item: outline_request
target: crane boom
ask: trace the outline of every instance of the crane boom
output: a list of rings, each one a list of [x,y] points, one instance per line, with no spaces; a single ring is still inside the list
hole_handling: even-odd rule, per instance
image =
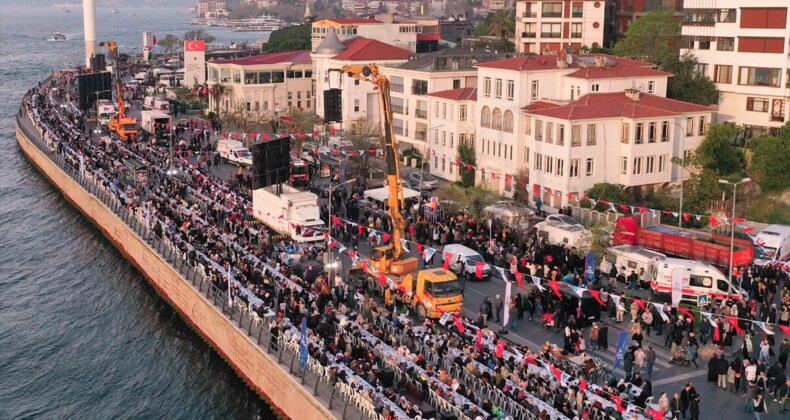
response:
[[[118,49],[116,41],[105,41],[99,43],[100,46],[104,46],[109,51],[109,58],[115,60],[113,70],[116,86],[116,93],[118,104],[118,112],[120,120],[125,118],[125,106],[123,98],[122,86],[118,61]]]
[[[401,241],[405,227],[405,221],[402,214],[402,210],[405,206],[405,201],[403,189],[400,179],[400,172],[397,148],[397,143],[395,139],[390,94],[390,83],[387,77],[379,72],[378,66],[374,64],[368,65],[346,65],[340,71],[356,79],[372,83],[375,90],[378,90],[381,110],[380,112],[383,117],[385,144],[385,152],[386,170],[389,192],[387,201],[389,214],[392,220],[394,260],[401,259],[403,252]]]

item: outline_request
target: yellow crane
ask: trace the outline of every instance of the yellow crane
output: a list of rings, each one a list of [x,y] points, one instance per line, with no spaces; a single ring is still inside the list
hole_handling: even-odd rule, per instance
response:
[[[405,227],[405,221],[402,213],[405,203],[403,188],[400,173],[397,144],[395,138],[391,104],[390,83],[387,77],[380,72],[377,65],[348,65],[341,68],[342,73],[359,80],[371,83],[378,92],[380,101],[380,113],[383,119],[386,172],[389,192],[387,202],[389,215],[392,221],[392,244],[376,247],[371,251],[370,266],[378,273],[397,276],[393,279],[407,292],[398,291],[395,297],[413,308],[418,318],[439,318],[445,312],[457,312],[463,307],[463,287],[453,272],[438,268],[423,269],[418,271],[419,261],[416,257],[405,258],[401,241]]]
[[[109,130],[118,134],[121,140],[130,140],[138,135],[138,125],[135,119],[130,117],[126,117],[125,112],[125,104],[123,98],[123,92],[120,74],[117,43],[114,41],[105,41],[98,44],[107,48],[110,58],[114,59],[113,71],[116,85],[116,94],[118,105],[118,113],[113,117],[108,125]]]

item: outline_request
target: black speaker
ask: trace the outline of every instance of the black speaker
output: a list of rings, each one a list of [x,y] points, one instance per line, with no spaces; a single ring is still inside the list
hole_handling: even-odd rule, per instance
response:
[[[290,157],[291,139],[289,135],[284,137],[254,144],[251,151],[253,164],[252,167],[252,179],[253,189],[263,188],[271,185],[284,183],[288,181],[290,170]]]
[[[342,101],[341,97],[342,91],[341,89],[329,89],[324,91],[324,122],[342,122]]]
[[[90,69],[94,72],[104,72],[106,69],[106,62],[104,54],[96,54],[90,58]]]
[[[101,99],[112,99],[112,80],[110,72],[102,72],[96,73],[82,74],[78,76],[79,108],[84,111],[92,107],[97,98],[97,92],[101,92],[98,96]]]

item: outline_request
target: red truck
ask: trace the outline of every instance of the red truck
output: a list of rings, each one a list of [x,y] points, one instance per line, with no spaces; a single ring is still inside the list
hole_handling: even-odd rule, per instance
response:
[[[291,157],[289,181],[291,185],[300,186],[307,185],[310,179],[309,170],[307,163],[300,159],[293,156]]]
[[[731,237],[727,235],[721,235],[663,225],[641,227],[638,219],[634,217],[623,217],[616,222],[614,237],[614,245],[638,245],[654,251],[690,259],[708,262],[719,267],[729,267],[730,261],[730,247]],[[734,237],[733,267],[742,267],[752,263],[754,255],[754,243],[750,240]]]

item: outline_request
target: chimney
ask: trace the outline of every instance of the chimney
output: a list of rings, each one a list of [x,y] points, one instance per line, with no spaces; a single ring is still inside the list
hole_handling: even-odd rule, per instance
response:
[[[95,56],[98,52],[97,47],[96,32],[95,9],[95,4],[94,0],[83,0],[83,17],[84,33],[85,53],[86,67],[90,67],[91,61],[91,57]]]
[[[599,55],[597,55],[594,60],[594,63],[595,67],[604,67],[605,61],[603,57]]]
[[[558,56],[556,61],[557,63],[557,68],[562,69],[566,69],[568,65],[566,59],[560,56]]]
[[[626,96],[630,99],[634,101],[639,101],[640,99],[640,89],[630,88],[624,91]]]

